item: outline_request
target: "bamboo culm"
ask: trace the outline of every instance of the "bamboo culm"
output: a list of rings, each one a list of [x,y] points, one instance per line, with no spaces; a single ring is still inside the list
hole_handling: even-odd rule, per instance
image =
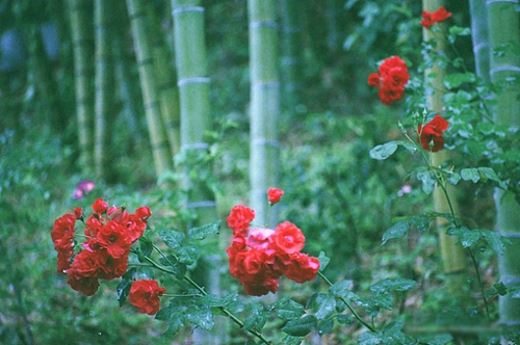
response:
[[[277,186],[279,159],[278,124],[280,96],[280,86],[278,72],[278,30],[276,20],[276,2],[272,0],[248,0],[249,25],[250,67],[251,88],[250,129],[250,182],[251,186],[250,203],[256,214],[256,221],[264,226],[275,226],[277,219],[277,207],[269,207],[266,201],[266,189]]]
[[[168,144],[161,121],[160,108],[156,84],[152,52],[149,40],[146,24],[145,0],[127,0],[127,7],[130,18],[132,35],[137,61],[140,81],[149,135],[153,156],[156,174],[158,178],[171,168],[171,161],[169,151]]]
[[[487,10],[490,50],[490,78],[496,89],[496,103],[494,107],[494,118],[497,124],[517,128],[520,124],[520,29],[519,16],[515,9],[519,4],[518,0],[500,1],[495,0],[486,2]],[[500,279],[505,285],[512,288],[520,286],[520,264],[518,260],[518,254],[520,250],[520,207],[512,193],[495,190],[495,203],[497,212],[496,229],[507,242],[504,252],[499,254],[498,258]],[[499,297],[499,305],[500,323],[505,326],[520,327],[520,297],[509,294]]]
[[[110,23],[112,14],[110,6],[110,1],[100,0],[96,0],[94,4],[95,36],[95,57],[96,61],[95,76],[95,87],[96,91],[95,98],[95,148],[94,153],[95,167],[95,171],[97,178],[106,178],[107,168],[109,163],[110,143],[110,128],[109,124],[114,121],[113,106],[113,96],[114,78],[112,58],[112,42],[111,27]]]
[[[437,225],[438,229],[440,246],[444,272],[449,273],[449,279],[448,284],[450,289],[455,295],[460,296],[464,294],[463,288],[466,283],[465,273],[466,263],[465,255],[462,246],[458,242],[456,237],[448,235],[446,231],[447,220],[443,218],[437,218]],[[445,92],[443,81],[446,72],[440,65],[435,63],[425,71],[425,76],[426,92],[428,109],[436,113],[442,113],[444,106],[442,98]],[[446,47],[446,37],[444,24],[438,24],[441,29],[439,33],[434,34],[431,29],[423,28],[423,38],[425,42],[431,41],[435,40],[435,49],[433,53],[439,55],[444,54]],[[434,208],[436,212],[443,213],[449,213],[450,209],[447,199],[440,187],[436,186],[433,194]],[[444,164],[449,158],[447,151],[444,150],[431,154],[431,166],[438,167]],[[434,11],[444,4],[442,0],[423,0],[423,10],[428,11]],[[446,191],[452,204],[455,213],[459,213],[456,201],[456,197],[452,188],[447,186]]]
[[[79,161],[83,174],[87,176],[92,172],[93,164],[92,129],[93,123],[92,115],[94,112],[93,84],[91,40],[89,33],[88,19],[92,17],[88,12],[90,3],[86,0],[68,0],[68,9],[70,18],[74,61],[75,86],[76,112],[80,153]]]
[[[173,69],[172,60],[169,53],[168,48],[164,39],[164,35],[157,24],[159,21],[156,16],[152,4],[148,2],[147,9],[150,32],[150,37],[152,37],[152,46],[155,74],[157,82],[157,88],[159,95],[160,108],[163,121],[170,148],[172,158],[179,152],[180,140],[180,121],[179,94]]]
[[[209,93],[209,79],[207,69],[207,60],[204,29],[204,10],[200,0],[172,0],[172,12],[174,23],[174,47],[180,99],[180,107],[181,129],[180,133],[182,154],[188,157],[207,154],[209,147],[205,139],[206,132],[211,129],[212,122],[210,110]],[[193,210],[197,215],[198,224],[205,224],[214,221],[217,217],[214,193],[205,181],[195,180],[190,177],[189,170],[204,169],[212,168],[207,166],[196,166],[192,165],[183,167],[184,187],[189,191],[187,207]],[[220,277],[218,267],[222,264],[218,255],[208,255],[203,257],[194,275],[198,275],[200,280],[204,280],[206,285],[212,293],[220,294]],[[207,343],[218,344],[228,342],[228,325],[219,320],[211,333],[197,329],[193,335],[193,342],[198,343]],[[218,242],[208,244],[210,253],[217,250]]]

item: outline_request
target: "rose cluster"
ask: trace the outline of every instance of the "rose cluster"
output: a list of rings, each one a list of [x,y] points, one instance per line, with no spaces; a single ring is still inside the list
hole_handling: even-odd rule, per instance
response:
[[[109,207],[107,202],[100,198],[95,201],[92,205],[93,212],[88,218],[84,219],[83,212],[80,208],[75,209],[73,213],[68,213],[61,216],[55,221],[51,234],[54,246],[58,254],[57,267],[58,272],[67,274],[69,285],[75,290],[89,296],[95,294],[99,286],[99,279],[113,279],[121,276],[126,272],[128,265],[128,257],[131,245],[142,236],[147,226],[147,220],[151,215],[151,211],[147,206],[140,207],[133,213],[129,213],[124,208]],[[85,222],[84,233],[85,240],[80,251],[74,256],[74,240],[75,224],[78,219]]]
[[[237,205],[232,208],[227,218],[227,224],[233,232],[232,244],[226,249],[229,259],[229,267],[231,275],[239,280],[244,287],[247,294],[258,296],[277,291],[279,283],[279,278],[283,275],[294,281],[301,283],[314,279],[321,265],[318,259],[300,252],[304,248],[305,237],[300,229],[295,225],[287,221],[281,223],[274,229],[250,227],[255,215],[254,210],[242,205]]]
[[[382,61],[376,74],[376,72],[370,74],[368,78],[368,84],[373,87],[377,88],[379,91],[378,95],[381,101],[385,104],[389,104],[402,98],[407,83],[409,79],[408,69],[406,64],[399,56],[392,56]]]

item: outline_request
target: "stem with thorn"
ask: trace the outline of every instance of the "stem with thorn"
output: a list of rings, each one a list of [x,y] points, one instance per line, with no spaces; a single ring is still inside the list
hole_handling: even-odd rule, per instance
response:
[[[244,324],[241,320],[225,307],[219,307],[220,310],[236,324],[241,328],[244,328]],[[185,274],[182,278],[184,280],[197,290],[199,291],[201,296],[207,296],[208,294],[203,288],[190,277]],[[161,265],[156,262],[148,256],[144,259],[148,262],[155,268],[159,270],[169,274],[176,275],[176,273],[168,268]],[[246,330],[259,339],[263,344],[268,345],[272,345],[272,342],[268,340],[259,332],[252,329]],[[168,257],[164,254],[160,248],[153,244],[153,248],[167,261],[172,264]],[[177,261],[179,259],[174,253],[173,256]]]

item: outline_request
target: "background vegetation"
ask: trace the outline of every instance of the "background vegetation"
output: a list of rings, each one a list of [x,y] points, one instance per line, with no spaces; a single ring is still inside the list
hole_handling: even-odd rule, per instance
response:
[[[194,222],[192,210],[184,207],[184,200],[216,200],[216,207],[198,214],[199,218],[223,219],[235,203],[247,204],[250,196],[250,127],[253,109],[250,96],[251,73],[247,2],[242,0],[204,0],[205,50],[194,53],[208,69],[196,70],[198,65],[176,66],[190,48],[181,46],[180,27],[174,27],[171,9],[189,2],[149,1],[50,1],[4,0],[0,2],[0,249],[0,344],[188,344],[194,340],[188,328],[175,335],[165,334],[165,325],[118,303],[116,293],[117,282],[106,283],[94,297],[84,298],[70,289],[63,278],[55,273],[55,257],[49,233],[55,217],[78,205],[86,208],[98,197],[132,208],[146,203],[153,209],[152,228],[182,229]],[[420,339],[438,339],[429,344],[498,344],[498,296],[500,292],[496,253],[483,241],[473,245],[490,309],[490,320],[486,319],[476,277],[468,256],[462,295],[454,295],[447,284],[451,276],[443,271],[436,230],[429,220],[417,220],[404,240],[381,243],[382,234],[403,218],[435,211],[425,182],[414,169],[421,164],[421,157],[399,152],[385,161],[370,159],[369,152],[375,145],[401,137],[397,123],[417,98],[388,107],[379,103],[365,81],[381,59],[397,54],[405,58],[411,71],[426,69],[421,51],[422,29],[419,23],[422,6],[418,1],[353,0],[282,0],[274,2],[278,54],[274,71],[280,82],[280,106],[278,117],[279,162],[270,173],[287,194],[276,210],[280,219],[290,219],[306,233],[306,252],[316,256],[322,251],[332,258],[326,273],[335,280],[351,279],[353,291],[365,291],[380,279],[400,277],[417,281],[414,290],[391,293],[394,307],[373,316],[390,328],[396,324]],[[459,182],[456,195],[462,216],[475,228],[493,229],[496,222],[492,183]],[[510,139],[505,145],[510,151],[489,153],[497,159],[492,166],[475,137],[464,154],[453,156],[454,166],[473,167],[488,165],[508,171],[511,189],[518,185],[518,150]],[[351,319],[344,322],[305,337],[308,344],[355,344],[363,331]],[[218,293],[243,292],[227,273],[225,250],[229,235],[224,229],[217,241],[205,244],[218,264],[209,269],[221,273]],[[303,303],[327,284],[319,280],[300,286],[284,280],[279,294]],[[468,28],[454,42],[458,56],[449,51],[450,59],[462,59],[473,76],[475,60]],[[450,1],[451,25],[469,28],[471,19],[468,1]],[[210,77],[190,102],[175,80]],[[71,198],[76,184],[85,179],[95,180],[96,188],[81,200]],[[208,108],[201,110],[200,118],[184,114],[183,105],[207,98]],[[467,86],[470,98],[489,89],[475,77]],[[246,343],[246,336],[239,330],[229,326],[229,343]],[[181,133],[189,118],[206,121],[189,135]],[[204,154],[179,152],[179,148],[205,142]],[[281,324],[269,320],[263,333],[276,336]],[[455,110],[470,102],[462,94],[453,92]],[[203,282],[211,275],[202,268],[193,274]],[[361,336],[360,344],[384,344],[380,341]],[[454,136],[455,146],[465,137],[461,130]],[[480,121],[467,112],[467,123]],[[260,301],[239,295],[251,305]],[[394,338],[395,344],[410,342]]]

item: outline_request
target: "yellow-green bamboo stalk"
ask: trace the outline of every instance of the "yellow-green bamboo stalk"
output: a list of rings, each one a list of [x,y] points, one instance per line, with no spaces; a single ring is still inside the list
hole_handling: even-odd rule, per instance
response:
[[[152,50],[150,44],[146,25],[146,19],[145,0],[127,0],[127,7],[130,18],[132,35],[138,66],[142,94],[150,140],[154,159],[154,163],[157,177],[160,176],[171,167],[171,161],[169,151],[168,144],[161,121],[160,108],[156,86],[155,75]]]
[[[78,130],[78,134],[80,153],[79,162],[83,173],[87,175],[92,172],[93,164],[92,131],[92,117],[94,112],[93,95],[93,84],[91,40],[89,34],[88,20],[92,17],[88,12],[89,8],[89,0],[68,0],[68,9],[70,18],[74,61],[76,112]]]
[[[112,59],[112,44],[111,25],[112,15],[110,1],[102,0],[96,0],[94,4],[95,38],[95,57],[96,61],[95,78],[95,86],[96,90],[95,99],[95,149],[94,153],[95,165],[95,173],[98,178],[106,178],[107,168],[109,162],[110,138],[110,128],[109,124],[114,121],[113,106],[113,93],[114,79]]]
[[[494,117],[497,124],[514,127],[520,126],[520,20],[516,8],[519,4],[519,0],[487,0],[487,9],[490,49],[490,78],[496,89],[496,104],[494,108]],[[495,195],[495,201],[497,212],[496,229],[509,243],[506,247],[504,253],[498,256],[500,276],[500,280],[509,287],[520,287],[520,264],[518,258],[520,251],[520,206],[516,201],[514,195],[496,190]],[[520,328],[520,296],[509,294],[500,297],[499,302],[500,323],[506,326]]]
[[[155,72],[157,83],[157,89],[159,93],[159,97],[161,113],[171,151],[172,157],[178,153],[180,144],[180,121],[179,94],[173,69],[172,60],[164,40],[164,36],[160,29],[158,19],[151,3],[147,3],[147,11],[149,20],[150,34],[152,38],[152,44]]]
[[[266,190],[270,187],[277,186],[279,159],[278,125],[279,105],[279,98],[278,55],[277,47],[278,31],[276,20],[276,2],[272,0],[248,0],[250,61],[251,94],[250,157],[250,179],[251,187],[250,204],[256,212],[256,221],[260,224],[267,226],[274,226],[277,220],[276,207],[269,207],[266,200]]]
[[[449,286],[453,293],[461,296],[465,280],[464,276],[466,265],[466,261],[463,249],[456,237],[448,235],[446,231],[447,220],[443,218],[437,218],[437,223],[443,267],[445,273],[449,274]],[[425,71],[426,89],[427,101],[428,109],[439,114],[444,110],[444,106],[442,98],[445,92],[443,81],[446,72],[442,66],[436,63],[430,68]],[[444,54],[446,47],[446,36],[443,23],[437,25],[441,27],[441,31],[434,34],[432,29],[423,29],[423,38],[426,42],[430,41],[434,42],[435,48],[435,54]],[[448,201],[441,188],[437,185],[433,194],[434,208],[436,212],[445,213],[450,213],[450,209]],[[448,151],[443,150],[431,154],[431,162],[432,166],[437,167],[441,166],[448,160],[449,156]],[[444,4],[442,0],[423,0],[423,10],[428,11],[434,11]],[[446,186],[447,193],[451,201],[455,213],[458,214],[458,208],[454,191],[451,186]]]

